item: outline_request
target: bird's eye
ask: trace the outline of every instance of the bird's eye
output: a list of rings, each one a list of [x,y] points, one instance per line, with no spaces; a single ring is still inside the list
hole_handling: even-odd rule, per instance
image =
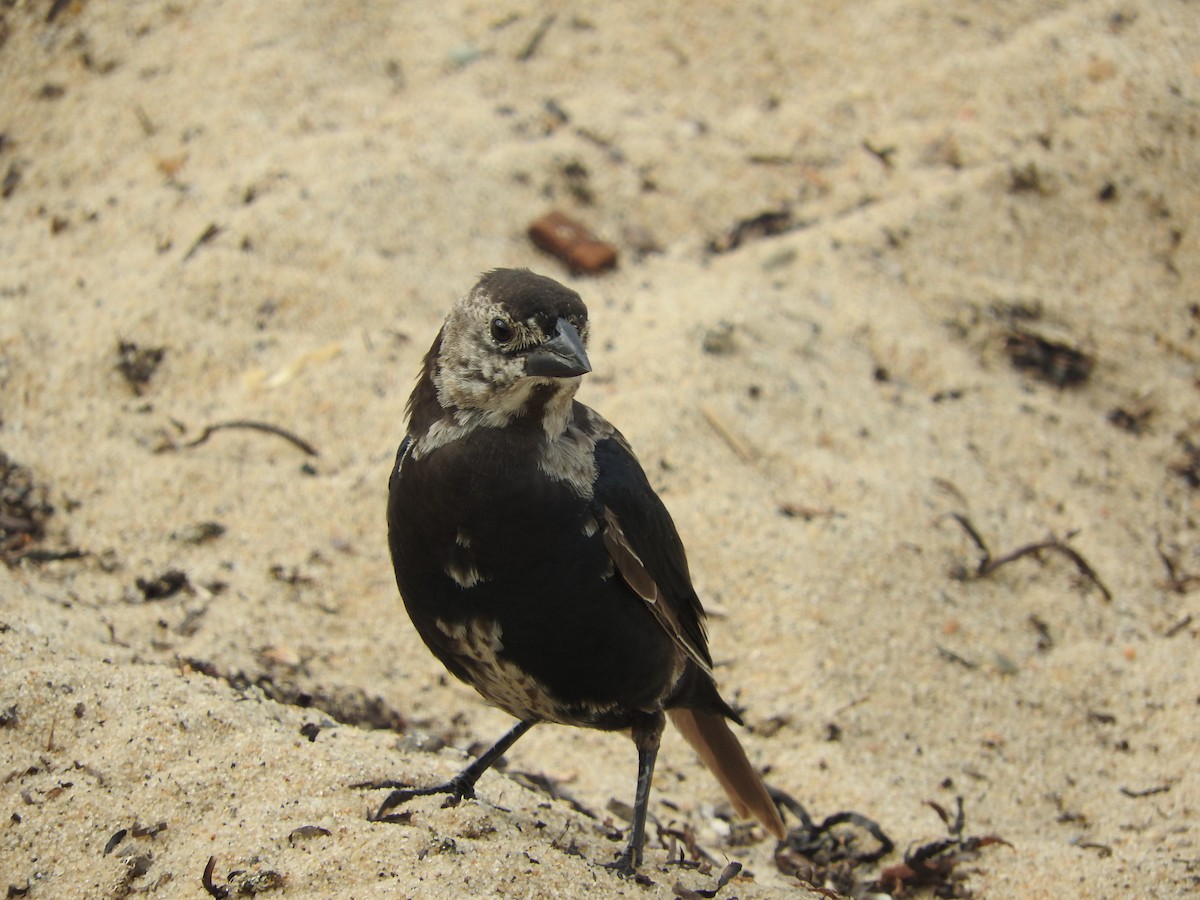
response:
[[[506,344],[514,337],[514,331],[512,325],[503,318],[498,317],[492,320],[491,327],[491,335],[493,340],[498,344]]]

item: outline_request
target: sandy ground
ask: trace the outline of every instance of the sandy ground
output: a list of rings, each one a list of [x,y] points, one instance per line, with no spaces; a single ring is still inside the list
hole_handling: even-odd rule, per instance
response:
[[[402,826],[366,820],[381,795],[350,788],[364,779],[442,779],[510,723],[442,672],[409,625],[392,583],[383,518],[387,479],[413,377],[448,305],[493,265],[527,266],[570,282],[591,305],[594,371],[580,394],[629,436],[678,521],[705,601],[723,691],[746,708],[748,752],[816,818],[851,809],[880,823],[898,849],[855,875],[861,888],[915,845],[947,836],[932,806],[964,797],[965,835],[1003,837],[958,865],[959,891],[990,897],[1171,897],[1200,884],[1199,446],[1200,8],[1195,2],[848,2],[684,3],[0,2],[0,447],[8,461],[0,591],[0,885],[12,897],[199,896],[210,856],[214,888],[294,897],[657,896],[711,888],[728,859],[747,867],[718,897],[801,896],[760,833],[733,841],[718,788],[675,734],[660,756],[645,884],[621,882],[598,866],[620,847],[610,800],[630,801],[636,760],[625,736],[536,728],[480,786],[480,801],[449,809],[418,801]],[[527,242],[525,225],[553,207],[577,216],[621,250],[616,272],[578,280]],[[138,390],[118,368],[121,342],[165,352]],[[786,228],[719,253],[737,224],[770,211]],[[994,560],[1031,542],[1057,546],[981,571],[981,552],[952,513],[972,523]],[[708,870],[668,865],[686,828],[714,862]],[[265,431],[205,428],[242,419],[274,424],[311,442],[317,457]],[[547,776],[597,818],[530,788],[516,772]],[[45,534],[30,540],[12,518],[41,502],[45,488]],[[1041,351],[1045,368],[1058,385],[1011,361]]]

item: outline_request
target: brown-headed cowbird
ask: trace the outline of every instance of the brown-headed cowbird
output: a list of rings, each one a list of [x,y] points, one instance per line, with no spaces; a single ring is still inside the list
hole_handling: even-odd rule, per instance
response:
[[[639,755],[634,818],[627,846],[611,867],[630,875],[641,862],[650,786],[665,717],[669,717],[720,781],[739,814],[755,816],[771,834],[782,839],[785,827],[764,785],[726,721],[741,721],[716,690],[700,602],[691,583],[685,552],[671,518],[623,436],[599,414],[573,399],[583,375],[589,372],[587,310],[576,291],[526,270],[498,269],[487,273],[452,309],[426,357],[408,408],[408,429],[390,479],[389,541],[399,591],[420,637],[451,673],[520,721],[507,735],[448,783],[427,789],[379,783],[393,788],[374,818],[415,796],[448,792],[455,800],[473,796],[476,780],[523,734],[539,721],[630,732]]]

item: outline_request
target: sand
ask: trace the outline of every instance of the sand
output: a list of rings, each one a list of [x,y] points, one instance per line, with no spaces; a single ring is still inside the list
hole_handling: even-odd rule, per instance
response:
[[[908,849],[948,835],[934,808],[964,799],[965,835],[1005,840],[959,854],[957,892],[990,897],[1187,896],[1199,884],[1200,544],[1199,441],[1200,6],[1189,2],[901,2],[709,4],[85,2],[0,4],[0,450],[23,470],[8,473],[4,496],[55,508],[32,539],[7,520],[0,586],[0,885],[13,897],[199,896],[210,857],[212,888],[293,897],[665,896],[712,888],[728,860],[746,868],[718,897],[804,896],[760,832],[730,831],[719,789],[676,734],[660,755],[644,884],[608,874],[624,824],[609,801],[631,801],[636,758],[627,737],[547,726],[533,730],[459,808],[414,801],[402,825],[367,821],[383,794],[351,786],[383,777],[431,784],[510,725],[442,671],[410,626],[393,585],[385,539],[386,483],[419,361],[451,302],[491,266],[527,266],[575,286],[591,307],[593,372],[580,393],[631,439],[688,545],[724,693],[745,709],[748,753],[817,819],[850,809],[879,822],[898,848],[855,874],[860,890]],[[620,250],[617,270],[578,278],[527,241],[527,223],[553,208],[575,216]],[[597,818],[528,786],[516,773],[546,776]],[[686,832],[713,861],[705,869],[676,865]],[[962,524],[971,524],[995,561],[1033,543],[1053,546],[991,567]],[[209,425],[265,422],[304,439],[319,455],[268,431]],[[735,228],[770,212],[774,235]]]

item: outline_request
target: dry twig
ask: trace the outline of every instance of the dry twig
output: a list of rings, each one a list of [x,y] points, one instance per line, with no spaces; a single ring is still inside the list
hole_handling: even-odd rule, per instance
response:
[[[1078,551],[1066,544],[1077,532],[1069,532],[1063,541],[1053,537],[1046,540],[1023,545],[998,557],[993,557],[986,543],[968,518],[960,513],[949,513],[949,517],[956,521],[964,530],[981,552],[982,556],[973,573],[968,576],[977,579],[984,578],[992,574],[1001,567],[1026,556],[1033,556],[1039,559],[1044,552],[1052,551],[1064,556],[1074,563],[1078,571],[1098,588],[1106,601],[1111,602],[1113,598],[1111,592],[1101,580],[1093,568]]]

